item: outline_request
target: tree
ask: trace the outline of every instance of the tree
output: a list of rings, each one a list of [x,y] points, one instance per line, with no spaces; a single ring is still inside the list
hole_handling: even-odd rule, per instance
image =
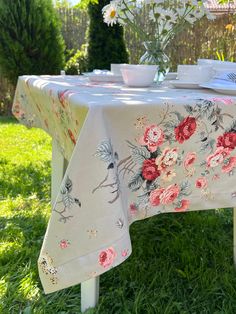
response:
[[[28,74],[58,74],[64,65],[64,42],[60,30],[57,17],[53,7],[52,0],[0,0],[0,24],[1,28],[0,37],[0,66],[2,74],[13,84],[15,84],[19,75]]]
[[[123,35],[123,27],[116,25],[108,27],[103,21],[102,8],[110,2],[107,0],[99,0],[97,4],[88,4],[88,10],[90,21],[88,36],[88,62],[89,70],[92,70],[96,68],[105,69],[110,69],[110,63],[124,63],[128,62],[128,55],[125,46]]]

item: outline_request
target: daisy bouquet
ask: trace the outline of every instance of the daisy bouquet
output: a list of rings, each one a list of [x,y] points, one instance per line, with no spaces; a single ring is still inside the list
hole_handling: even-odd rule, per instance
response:
[[[207,9],[204,4],[205,1],[189,0],[113,0],[102,9],[104,22],[111,26],[118,23],[123,26],[127,26],[137,33],[139,37],[144,43],[147,52],[140,58],[140,63],[145,64],[157,64],[162,78],[158,78],[158,81],[162,81],[169,68],[170,64],[169,59],[164,52],[164,50],[168,43],[173,39],[176,34],[180,32],[188,25],[193,25],[198,20],[205,16],[209,19],[213,19],[215,18]],[[138,22],[143,11],[145,11],[145,15],[148,19],[148,25],[151,32],[149,33],[143,29],[143,23]]]
[[[104,22],[111,26],[117,23],[124,26],[125,25],[130,26],[134,31],[138,33],[141,39],[145,41],[150,40],[150,34],[146,33],[142,26],[137,24],[137,17],[144,8],[148,14],[149,23],[153,32],[151,40],[156,39],[165,38],[165,41],[169,42],[169,40],[173,38],[175,34],[182,30],[185,25],[193,24],[198,20],[205,16],[209,19],[213,19],[214,17],[203,4],[207,1],[187,0],[112,0],[109,4],[104,7],[102,11],[103,13]]]

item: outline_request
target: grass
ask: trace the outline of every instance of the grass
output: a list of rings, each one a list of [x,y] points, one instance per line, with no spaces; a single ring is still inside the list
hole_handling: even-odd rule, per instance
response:
[[[232,209],[176,214],[165,214],[134,223],[130,228],[133,246],[133,254],[126,262],[101,276],[99,305],[94,309],[87,313],[116,314],[153,314],[157,313],[164,314],[221,314],[225,313],[232,314],[236,313],[236,273],[233,265],[232,218]],[[0,118],[0,313],[5,314],[11,313],[34,314],[71,314],[80,313],[80,289],[79,285],[48,295],[44,295],[39,278],[36,264],[46,227],[50,214],[50,173],[51,143],[50,139],[43,131],[35,129],[28,130],[11,119]]]

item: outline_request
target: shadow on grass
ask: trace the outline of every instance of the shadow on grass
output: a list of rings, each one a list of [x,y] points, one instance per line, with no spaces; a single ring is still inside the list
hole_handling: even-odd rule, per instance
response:
[[[0,116],[0,124],[19,124],[19,123],[15,117],[13,116],[7,117],[9,116]]]
[[[29,164],[26,166],[15,166],[9,165],[7,160],[1,159],[0,165],[3,170],[0,176],[1,198],[11,197],[15,197],[19,195],[23,197],[27,197],[33,194],[36,194],[38,198],[42,198],[49,197],[50,189],[50,184],[51,176],[49,169],[51,169],[50,161],[43,161],[38,167],[34,164]],[[8,165],[12,169],[8,171]]]

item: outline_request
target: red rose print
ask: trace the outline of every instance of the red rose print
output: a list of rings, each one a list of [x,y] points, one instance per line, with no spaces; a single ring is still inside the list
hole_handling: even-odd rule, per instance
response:
[[[189,152],[185,158],[184,162],[183,163],[185,168],[187,168],[192,165],[195,161],[197,157],[197,154],[194,152]]]
[[[206,178],[205,177],[201,177],[197,179],[195,184],[196,188],[203,189],[207,187],[208,183]]]
[[[229,148],[233,150],[236,146],[236,133],[229,132],[224,134],[223,135],[218,137],[217,142],[217,147],[220,147]]]
[[[232,156],[234,157],[230,157],[228,163],[223,166],[222,167],[222,172],[224,173],[228,173],[232,171],[235,166],[236,168],[236,156]]]
[[[68,133],[72,142],[73,142],[75,146],[76,142],[76,141],[74,136],[71,130],[69,129],[68,128]]]
[[[160,172],[157,167],[155,163],[155,159],[146,159],[148,160],[144,160],[142,168],[142,175],[145,180],[150,180],[148,181],[155,180],[159,175],[160,177]]]
[[[160,197],[162,193],[163,193],[165,189],[163,188],[159,188],[161,189],[156,189],[152,191],[151,191],[149,200],[151,205],[154,206],[158,206],[160,203]]]
[[[176,207],[175,210],[178,211],[184,211],[188,209],[190,204],[190,201],[185,199],[181,200],[181,206],[180,207]]]
[[[151,125],[147,127],[146,128],[144,134],[140,139],[139,142],[142,145],[144,145],[148,147],[149,151],[154,152],[156,151],[158,146],[162,145],[162,144],[164,140],[164,134],[162,130],[159,126],[155,125]]]
[[[178,186],[179,185],[175,184],[167,187],[160,196],[160,203],[164,205],[171,204],[176,199],[179,194],[180,191]]]
[[[114,249],[114,248],[111,247],[107,249],[101,252],[100,251],[99,258],[99,264],[105,268],[106,268],[112,265],[117,255]]]
[[[175,135],[176,140],[180,143],[183,143],[184,141],[189,139],[194,133],[196,129],[196,119],[193,117],[188,116],[174,129]]]

